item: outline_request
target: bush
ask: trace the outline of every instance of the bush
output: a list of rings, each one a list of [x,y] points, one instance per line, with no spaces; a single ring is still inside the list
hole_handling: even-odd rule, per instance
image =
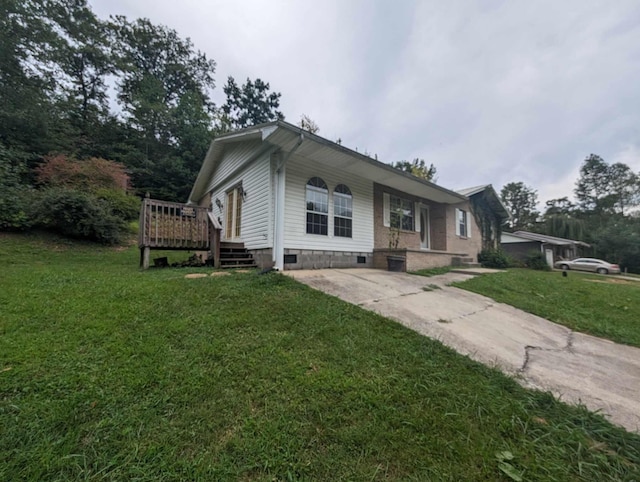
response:
[[[546,258],[544,254],[540,252],[530,252],[527,256],[525,260],[525,266],[531,269],[545,271],[550,271],[551,267],[547,263]]]
[[[504,269],[510,266],[510,259],[504,251],[497,249],[483,249],[478,255],[478,260],[480,264],[484,267],[489,268]]]
[[[115,215],[111,210],[108,202],[88,193],[69,189],[57,189],[53,188],[42,192],[42,196],[33,206],[33,214],[36,224],[69,237],[86,239],[101,242],[107,244],[117,244],[123,241],[128,235],[128,223],[123,219]]]
[[[96,193],[97,198],[107,203],[112,213],[116,216],[128,221],[138,220],[141,202],[137,196],[126,194],[123,190],[105,189],[99,189]]]
[[[84,160],[78,160],[62,155],[56,156],[45,156],[44,162],[35,169],[38,183],[45,186],[64,188],[95,192],[102,188],[125,191],[129,183],[129,178],[123,164],[99,158],[92,158]]]
[[[20,230],[27,229],[32,225],[28,214],[32,189],[23,180],[27,169],[24,160],[0,143],[0,230]]]

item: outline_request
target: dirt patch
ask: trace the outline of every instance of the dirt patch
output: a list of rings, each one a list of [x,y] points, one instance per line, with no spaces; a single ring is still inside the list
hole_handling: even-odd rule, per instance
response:
[[[193,274],[189,274],[185,275],[185,278],[190,279],[203,278],[209,276],[205,273],[191,273]]]

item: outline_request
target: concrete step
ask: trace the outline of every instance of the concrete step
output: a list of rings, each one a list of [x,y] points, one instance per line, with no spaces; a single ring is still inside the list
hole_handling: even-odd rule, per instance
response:
[[[460,266],[460,268],[478,268],[482,267],[480,263],[467,262],[463,262]]]

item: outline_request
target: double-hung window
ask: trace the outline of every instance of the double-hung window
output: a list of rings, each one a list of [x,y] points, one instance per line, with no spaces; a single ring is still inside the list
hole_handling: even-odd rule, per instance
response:
[[[351,192],[348,187],[343,184],[339,184],[335,189],[333,194],[334,208],[334,236],[352,238],[352,221],[353,215],[352,202],[353,200]]]
[[[390,217],[390,226],[394,228],[398,228],[402,230],[406,230],[410,231],[414,230],[414,204],[412,201],[398,197],[394,195],[390,195],[389,199]]]
[[[320,177],[313,177],[307,182],[306,189],[306,232],[309,234],[328,235],[328,189],[326,184]]]
[[[469,237],[468,212],[464,210],[456,209],[456,235],[463,237]]]

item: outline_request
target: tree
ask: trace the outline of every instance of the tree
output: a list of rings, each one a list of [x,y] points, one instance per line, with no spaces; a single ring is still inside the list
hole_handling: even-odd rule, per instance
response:
[[[584,220],[580,218],[580,214],[577,209],[577,206],[566,197],[551,199],[545,203],[547,207],[543,217],[542,231],[547,235],[569,239],[580,240],[584,240],[585,236],[585,225]]]
[[[413,175],[428,181],[435,182],[437,178],[436,179],[437,168],[431,163],[428,167],[423,159],[416,158],[411,162],[404,160],[396,162],[392,166],[395,168]]]
[[[79,155],[91,154],[101,124],[109,115],[107,88],[107,77],[115,72],[114,60],[108,40],[107,24],[99,20],[84,0],[57,0],[47,3],[47,14],[49,21],[55,23],[53,31],[57,32],[56,45],[50,56],[59,68],[60,74],[57,83],[62,106],[62,115],[69,123]]]
[[[500,195],[501,199],[511,214],[511,219],[507,221],[507,226],[514,231],[531,229],[534,225],[539,214],[536,208],[537,202],[537,192],[521,182],[512,182],[503,186]]]
[[[44,20],[46,16],[43,10],[42,2],[35,0],[3,0],[0,4],[0,106],[0,142],[13,149],[19,149],[25,152],[42,151],[50,148],[48,130],[54,123],[50,115],[52,108],[51,98],[53,94],[54,79],[50,68],[45,68],[46,61],[53,33],[50,27]]]
[[[215,107],[210,98],[210,92],[215,86],[214,80],[215,62],[196,50],[189,39],[181,39],[174,30],[152,24],[148,19],[141,19],[131,22],[123,17],[116,17],[112,22],[113,41],[117,44],[118,66],[122,73],[122,79],[118,87],[118,97],[126,116],[126,124],[130,132],[128,139],[134,149],[124,154],[122,160],[132,168],[134,183],[141,192],[150,192],[153,196],[182,201],[186,199],[210,141],[213,115]]]
[[[617,214],[624,215],[625,211],[640,204],[640,176],[632,171],[626,164],[620,163],[609,165],[598,155],[592,154],[585,159],[580,169],[580,176],[576,184],[575,194],[581,209],[587,213],[598,214]]]
[[[576,205],[572,202],[565,195],[565,197],[553,199],[549,200],[545,203],[547,207],[545,212],[545,216],[558,215],[569,215],[576,211]]]
[[[311,118],[305,114],[302,114],[300,120],[297,125],[302,129],[308,131],[313,134],[317,134],[320,129],[318,125]]]
[[[245,84],[239,87],[233,77],[229,76],[223,90],[227,97],[226,102],[221,108],[224,114],[222,130],[230,130],[244,128],[253,125],[284,119],[282,112],[278,111],[281,94],[276,92],[269,92],[270,85],[259,78],[252,82],[249,77]]]

